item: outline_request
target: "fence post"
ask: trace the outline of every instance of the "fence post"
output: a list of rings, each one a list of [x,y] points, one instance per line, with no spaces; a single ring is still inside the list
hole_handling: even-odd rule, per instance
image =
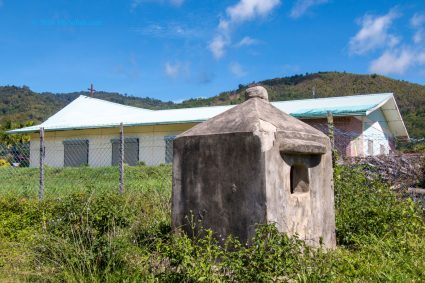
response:
[[[332,156],[333,164],[334,164],[336,159],[335,148],[334,128],[333,115],[331,111],[329,111],[328,110],[327,115],[328,135],[330,139],[331,144]]]
[[[44,174],[45,174],[44,169],[45,149],[44,142],[44,129],[42,126],[40,129],[40,147],[39,166],[39,195],[38,193],[39,200],[42,200],[44,197],[44,185],[45,187],[44,178],[45,177]]]
[[[119,170],[119,175],[120,173],[119,180],[119,192],[122,193],[124,192],[124,150],[124,130],[123,123],[121,123],[120,126],[120,151]]]

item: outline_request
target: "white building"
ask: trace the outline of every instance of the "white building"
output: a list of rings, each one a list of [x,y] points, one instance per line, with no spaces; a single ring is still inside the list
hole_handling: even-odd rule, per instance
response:
[[[81,96],[40,125],[9,131],[9,133],[26,133],[31,135],[30,156],[30,166],[37,166],[39,158],[39,129],[44,128],[45,132],[46,164],[54,167],[87,165],[92,166],[108,166],[116,164],[119,148],[118,143],[120,122],[125,126],[125,162],[132,165],[142,162],[151,165],[172,162],[172,141],[175,136],[208,119],[229,109],[234,106],[220,106],[162,110],[151,110],[127,106],[85,96]],[[342,155],[359,156],[389,154],[395,147],[394,139],[409,139],[408,134],[392,93],[325,98],[272,102],[274,106],[326,132],[328,111],[333,114],[335,130],[335,145]]]

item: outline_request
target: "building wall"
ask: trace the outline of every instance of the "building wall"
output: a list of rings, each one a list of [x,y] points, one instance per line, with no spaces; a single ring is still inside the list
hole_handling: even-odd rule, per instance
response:
[[[89,165],[95,167],[106,166],[110,166],[112,162],[112,145],[111,140],[119,138],[119,128],[105,128],[101,129],[95,129],[48,132],[45,133],[45,145],[46,151],[45,164],[54,167],[63,167],[64,163],[64,148],[63,141],[75,139],[82,140],[89,140]],[[174,136],[193,127],[195,123],[189,124],[160,125],[156,126],[143,126],[125,127],[124,132],[125,138],[139,138],[139,161],[143,161],[148,165],[157,165],[165,162],[165,136]],[[30,151],[30,167],[37,167],[39,164],[39,133],[31,134]]]
[[[335,146],[340,153],[347,156],[365,156],[370,154],[369,146],[373,140],[373,155],[381,154],[382,150],[387,155],[394,147],[393,138],[389,130],[385,119],[381,110],[377,110],[366,117],[334,117],[335,139]],[[101,129],[95,129],[64,131],[46,132],[45,137],[46,156],[45,161],[48,166],[57,167],[64,167],[64,148],[63,141],[75,139],[85,139],[89,140],[89,165],[95,167],[106,166],[110,166],[112,162],[112,145],[111,140],[119,138],[119,128],[105,128]],[[143,161],[148,165],[157,165],[165,162],[165,136],[174,136],[193,127],[196,123],[189,124],[179,124],[169,125],[125,127],[124,131],[126,138],[139,138],[139,161]],[[30,152],[30,167],[37,167],[39,163],[39,134],[31,134]],[[301,120],[328,134],[327,122],[326,118],[322,119],[303,119]]]
[[[379,109],[367,116],[363,118],[363,124],[364,156],[376,155],[385,154],[389,154],[394,148],[394,138],[389,129],[387,121],[384,116],[382,111]]]
[[[363,142],[362,131],[363,123],[361,117],[333,117],[334,125],[334,133],[335,147],[339,153],[345,156],[357,156],[363,154]],[[300,119],[304,122],[318,129],[327,135],[328,135],[328,131],[327,118],[321,118],[317,119]]]

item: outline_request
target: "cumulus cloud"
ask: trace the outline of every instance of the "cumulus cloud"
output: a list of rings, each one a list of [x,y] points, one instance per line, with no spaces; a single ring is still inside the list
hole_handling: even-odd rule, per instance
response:
[[[178,64],[174,64],[167,62],[164,67],[164,71],[166,75],[167,76],[171,78],[175,78],[179,75],[179,71],[180,67]]]
[[[397,13],[394,8],[385,15],[378,16],[366,15],[360,20],[361,27],[358,33],[349,40],[350,52],[359,55],[365,54],[372,50],[381,49],[381,54],[375,59],[370,62],[368,71],[385,75],[390,74],[396,74],[401,75],[412,69],[425,65],[425,53],[424,36],[425,14],[416,13],[408,19],[410,26],[413,30],[413,42],[407,41],[390,30],[395,19],[401,16]]]
[[[416,59],[419,64],[425,64],[425,52],[421,52],[418,54],[417,55]]]
[[[236,26],[248,21],[267,16],[275,8],[280,4],[280,0],[240,0],[234,5],[226,8],[226,16],[220,20],[217,29],[217,33],[209,44],[209,48],[215,58],[219,59],[223,57],[226,49],[231,43],[231,32]],[[244,42],[248,44],[248,41]]]
[[[230,23],[240,23],[246,21],[251,20],[257,17],[263,17],[269,14],[280,2],[280,0],[240,0],[236,5],[228,7],[226,10]]]
[[[385,74],[403,74],[413,63],[415,58],[415,54],[411,51],[406,49],[402,49],[400,50],[389,50],[385,51],[382,55],[371,63],[370,67],[370,71],[374,73]]]
[[[246,75],[247,73],[245,69],[238,63],[236,62],[232,62],[229,67],[230,70],[232,74],[233,74],[237,77],[242,77]]]
[[[295,4],[291,10],[290,15],[293,18],[298,18],[304,15],[311,7],[327,3],[328,2],[330,1],[326,0],[298,0]]]
[[[252,38],[248,36],[247,36],[243,38],[235,45],[238,47],[249,46],[254,45],[258,43],[258,40]]]
[[[216,35],[210,43],[209,46],[209,48],[213,55],[216,59],[220,59],[224,54],[226,46],[228,45],[228,41],[225,36],[221,35]]]
[[[361,28],[355,36],[350,39],[349,45],[349,49],[351,53],[356,54],[363,54],[375,49],[385,47],[388,45],[394,46],[398,44],[400,40],[397,36],[389,33],[389,30],[394,20],[400,16],[393,8],[385,15],[381,16],[365,15],[360,21]]]
[[[411,26],[415,28],[421,27],[425,22],[425,15],[423,14],[416,13],[411,17],[410,22]]]
[[[164,65],[164,73],[168,78],[175,79],[181,77],[189,78],[190,74],[190,69],[189,65],[190,65],[188,62],[184,63],[178,62],[172,63],[167,61]]]
[[[419,44],[420,43],[423,41],[423,32],[422,30],[418,30],[418,32],[417,30],[413,36],[413,41],[415,44]]]
[[[411,27],[415,30],[415,32],[413,36],[413,42],[416,44],[418,44],[422,42],[424,37],[425,31],[424,31],[425,15],[423,14],[416,13],[411,17],[410,22]]]

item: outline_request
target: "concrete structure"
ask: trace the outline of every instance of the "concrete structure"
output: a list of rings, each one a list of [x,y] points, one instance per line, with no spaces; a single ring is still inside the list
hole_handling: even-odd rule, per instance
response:
[[[65,166],[68,159],[65,152],[78,152],[78,156],[72,156],[76,164],[87,163],[91,166],[109,166],[113,164],[114,148],[114,140],[118,139],[120,122],[124,124],[126,138],[131,139],[132,156],[137,156],[137,161],[152,165],[171,162],[172,158],[172,139],[177,135],[189,129],[195,125],[235,107],[234,105],[163,110],[156,111],[127,106],[89,97],[81,96],[40,125],[14,130],[8,133],[27,133],[31,135],[31,166],[38,166],[39,142],[38,132],[41,126],[45,128],[46,150],[46,164],[50,166]],[[387,154],[394,149],[394,138],[408,139],[408,135],[395,101],[392,94],[364,95],[272,102],[275,107],[325,132],[327,131],[326,116],[329,111],[333,113],[335,126],[336,145],[341,153],[350,156],[357,156]],[[136,160],[132,159],[127,161],[133,164]]]
[[[172,224],[174,229],[182,228],[191,236],[192,223],[196,228],[199,220],[203,228],[208,228],[225,237],[231,234],[238,237],[243,243],[250,240],[255,232],[256,224],[275,223],[279,231],[298,236],[313,246],[322,243],[327,247],[335,247],[335,228],[334,201],[332,178],[332,158],[329,138],[318,130],[282,112],[267,101],[267,94],[264,88],[256,87],[247,91],[248,100],[241,104],[188,130],[177,137],[174,142]],[[189,218],[195,222],[190,223]]]

